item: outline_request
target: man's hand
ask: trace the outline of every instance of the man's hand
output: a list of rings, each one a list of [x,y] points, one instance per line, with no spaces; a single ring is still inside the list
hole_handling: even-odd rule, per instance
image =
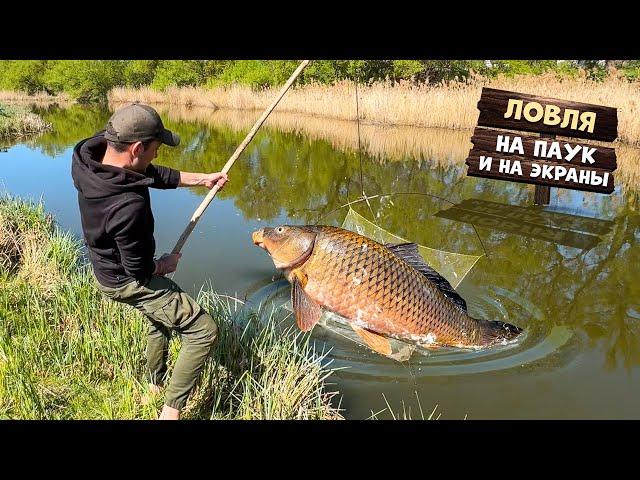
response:
[[[204,183],[207,188],[211,189],[217,184],[220,190],[223,188],[224,184],[228,181],[228,177],[226,173],[220,172],[213,173],[204,175]]]
[[[155,269],[153,274],[162,276],[175,271],[177,267],[178,262],[181,257],[182,253],[172,254],[166,253],[156,260],[154,260],[155,264]]]

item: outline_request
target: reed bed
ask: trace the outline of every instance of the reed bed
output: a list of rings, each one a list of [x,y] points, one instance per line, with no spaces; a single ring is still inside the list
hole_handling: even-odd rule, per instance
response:
[[[360,118],[365,122],[385,125],[446,128],[453,129],[472,129],[477,122],[478,112],[476,106],[483,86],[616,107],[619,113],[619,142],[640,146],[640,89],[637,83],[613,76],[599,82],[582,77],[573,78],[561,77],[550,73],[536,76],[528,75],[509,77],[500,76],[492,79],[477,76],[466,82],[452,82],[433,85],[415,85],[409,82],[393,84],[386,82],[358,86]],[[162,92],[145,87],[139,89],[117,88],[110,91],[108,98],[111,103],[138,101],[155,104],[164,104],[247,110],[264,110],[271,102],[280,88],[257,90],[242,86],[233,86],[209,88],[199,87],[168,88]],[[332,85],[311,84],[294,88],[288,92],[277,108],[279,112],[301,113],[342,120],[356,120],[355,84],[349,80]]]

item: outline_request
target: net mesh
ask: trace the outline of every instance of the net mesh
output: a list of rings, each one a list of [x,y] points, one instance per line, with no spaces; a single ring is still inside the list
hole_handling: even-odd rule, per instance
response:
[[[448,280],[454,289],[460,284],[476,263],[483,256],[455,253],[418,245],[418,251],[427,264]],[[410,241],[391,233],[376,225],[361,215],[350,207],[341,227],[370,238],[380,243],[405,243]]]

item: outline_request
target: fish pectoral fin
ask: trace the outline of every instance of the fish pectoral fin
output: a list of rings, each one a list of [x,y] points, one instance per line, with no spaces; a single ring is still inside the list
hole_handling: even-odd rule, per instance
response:
[[[307,331],[311,330],[321,317],[322,313],[322,308],[314,301],[305,292],[301,283],[297,276],[294,276],[292,284],[292,305],[298,327],[303,331]]]
[[[375,333],[352,324],[350,325],[353,329],[367,345],[375,351],[383,355],[387,356],[391,355],[392,351],[390,343],[387,339],[380,335]]]
[[[299,281],[303,289],[306,287],[308,280],[308,276],[303,270],[298,268],[299,269],[292,270],[292,273],[295,278]]]

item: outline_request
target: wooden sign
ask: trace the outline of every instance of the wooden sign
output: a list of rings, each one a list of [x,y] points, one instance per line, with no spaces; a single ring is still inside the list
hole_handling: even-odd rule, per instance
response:
[[[554,143],[558,146],[554,146],[551,139],[532,135],[516,134],[494,129],[477,127],[471,140],[474,146],[469,155],[475,153],[479,155],[494,155],[498,146],[506,148],[500,148],[500,158],[510,159],[517,156],[529,158],[535,157],[552,162],[562,163],[568,166],[585,166],[612,171],[617,168],[617,161],[615,149],[611,148],[594,146],[572,141],[559,141]],[[518,144],[514,144],[515,137],[520,137],[522,144],[522,149]]]
[[[599,235],[610,233],[614,222],[588,217],[584,217],[554,212],[543,211],[475,199],[468,199],[455,206],[438,212],[435,216],[472,224],[483,227],[539,239],[557,244],[583,249],[591,249],[602,240]]]
[[[503,131],[477,127],[471,141],[473,145],[466,162],[468,167],[467,175],[474,177],[483,177],[503,180],[602,193],[613,193],[613,171],[617,167],[615,150],[611,148],[597,147],[525,135],[509,134]]]
[[[614,192],[614,177],[612,172],[618,167],[614,148],[595,146],[577,141],[556,140],[555,135],[611,141],[617,137],[617,112],[615,108],[556,99],[487,88],[483,88],[478,107],[480,111],[478,124],[471,139],[473,146],[466,161],[468,167],[467,175],[471,176],[536,184],[536,203],[549,203],[549,186],[608,194]],[[494,128],[539,132],[540,136],[498,130]]]
[[[483,88],[481,98],[477,105],[480,113],[477,125],[492,127],[536,132],[562,136],[583,138],[595,140],[612,141],[617,137],[617,109],[603,106],[563,100],[494,89],[490,88]]]

